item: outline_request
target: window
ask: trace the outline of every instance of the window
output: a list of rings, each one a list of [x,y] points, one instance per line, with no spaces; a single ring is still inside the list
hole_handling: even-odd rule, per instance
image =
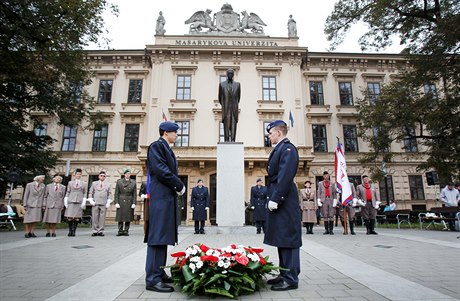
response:
[[[113,84],[113,80],[100,80],[99,90],[98,97],[98,103],[102,104],[106,104],[111,103],[112,90]]]
[[[356,189],[358,185],[362,184],[362,177],[359,175],[348,175],[349,182],[354,184],[355,188]]]
[[[415,128],[413,127],[410,128],[404,127],[403,130],[405,138],[404,139],[404,146],[405,152],[416,152],[418,151],[417,140],[415,137]]]
[[[175,121],[179,126],[179,128],[177,132],[177,138],[174,145],[178,147],[185,147],[189,146],[189,128],[190,122],[188,121]]]
[[[372,106],[373,105],[378,101],[380,93],[380,83],[370,82],[367,84],[368,90],[368,92],[369,102]]]
[[[433,96],[433,99],[437,99],[438,98],[437,93],[436,85],[431,83],[427,83],[429,84],[424,84],[424,93],[426,94],[430,94],[430,92]]]
[[[424,194],[423,184],[422,177],[421,175],[411,175],[413,176],[409,176],[409,184],[410,190],[411,200],[423,200],[425,199]]]
[[[191,76],[189,75],[178,75],[177,80],[177,86],[176,99],[181,100],[190,100],[191,98]]]
[[[42,137],[46,136],[47,130],[47,124],[42,124],[38,126],[34,129],[35,136],[38,137]]]
[[[264,142],[264,147],[270,147],[272,146],[271,142],[269,138],[269,136],[266,130],[267,126],[271,123],[269,122],[264,122],[263,126]]]
[[[343,128],[344,144],[345,148],[345,152],[358,152],[358,142],[356,125],[344,125]]]
[[[373,130],[374,147],[376,150],[380,150],[386,152],[390,152],[391,142],[389,141],[389,137],[387,132],[378,127],[374,127]]]
[[[75,151],[76,141],[77,131],[77,127],[68,126],[64,126],[63,139],[61,151]]]
[[[391,175],[388,175],[384,177],[382,181],[379,181],[379,184],[380,198],[382,201],[382,202],[391,200],[391,199],[395,200],[393,188],[392,177]]]
[[[143,80],[141,79],[130,79],[129,84],[128,98],[127,101],[129,103],[141,103],[142,96],[142,92]]]
[[[139,124],[126,124],[125,130],[124,147],[124,152],[137,152],[138,150],[139,130]]]
[[[339,82],[339,93],[340,101],[341,105],[346,106],[352,106],[353,104],[353,99],[351,82]]]
[[[309,86],[310,84],[310,100],[312,105],[324,105],[324,99],[323,90],[323,86],[321,81],[310,81]]]
[[[95,129],[94,130],[93,142],[92,151],[97,152],[102,152],[106,151],[107,143],[108,129],[108,125],[106,124],[102,124],[100,125],[96,125]]]
[[[313,132],[313,139],[314,151],[317,152],[327,152],[327,145],[326,126],[324,125],[314,125],[312,126]]]
[[[264,76],[262,77],[263,87],[263,100],[271,101],[275,101],[277,100],[276,91],[276,77],[272,76]]]
[[[72,85],[71,86],[71,102],[76,103],[80,103],[81,101],[82,94],[83,88],[83,84],[80,82]]]
[[[223,123],[221,120],[219,123],[219,140],[217,141],[221,142],[225,142],[224,127]]]

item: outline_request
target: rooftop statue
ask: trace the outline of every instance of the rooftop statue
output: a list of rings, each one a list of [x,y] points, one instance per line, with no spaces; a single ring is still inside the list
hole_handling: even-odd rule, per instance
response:
[[[297,38],[297,30],[296,21],[294,20],[292,15],[289,15],[288,26],[288,37]]]
[[[162,10],[161,12],[160,10],[156,23],[156,35],[164,35],[166,31],[164,28],[165,22],[166,24],[165,19],[163,16]]]
[[[263,27],[259,25],[267,26],[256,13],[251,13],[249,14],[245,11],[242,12],[243,17],[241,21],[241,25],[240,30],[242,31],[245,29],[249,29],[254,33],[264,33]]]
[[[195,32],[199,32],[204,28],[208,28],[210,32],[211,31],[216,29],[214,25],[210,16],[210,13],[213,11],[209,9],[206,9],[206,11],[198,11],[193,14],[186,22],[185,20],[185,24],[190,24],[190,33]]]
[[[267,26],[256,13],[252,13],[248,14],[246,11],[242,11],[243,17],[240,21],[240,15],[234,11],[230,4],[227,3],[222,6],[221,11],[215,13],[212,20],[210,15],[212,11],[208,9],[205,11],[196,11],[184,24],[190,24],[189,33],[194,34],[229,35],[264,35],[264,31],[262,26]],[[201,32],[204,28],[208,28],[208,32]],[[251,30],[247,31],[244,30]]]

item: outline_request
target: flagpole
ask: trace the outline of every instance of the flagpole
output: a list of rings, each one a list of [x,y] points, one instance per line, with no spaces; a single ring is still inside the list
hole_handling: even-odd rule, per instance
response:
[[[342,212],[343,217],[342,219],[343,221],[344,231],[343,235],[347,235],[348,234],[347,225],[347,212],[346,207],[348,204],[347,205],[343,205],[342,194],[343,196],[342,190],[340,193],[340,204],[343,208]],[[339,146],[340,140],[338,137],[336,137],[337,141],[337,146]],[[337,170],[336,172],[336,184],[337,182]],[[337,154],[336,156],[336,161],[337,159]]]

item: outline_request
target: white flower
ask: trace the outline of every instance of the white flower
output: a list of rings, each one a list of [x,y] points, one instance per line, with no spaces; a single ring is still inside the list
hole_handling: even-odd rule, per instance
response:
[[[228,272],[225,270],[221,272],[223,273],[221,274],[226,274]]]
[[[194,263],[190,263],[189,266],[192,271],[192,273],[194,273],[196,268],[196,267]]]
[[[203,266],[203,262],[202,261],[198,261],[196,264],[197,269],[199,269]]]
[[[218,266],[221,267],[225,266],[224,265],[224,261],[223,260],[219,260],[218,262]]]
[[[230,266],[230,262],[225,262],[224,265],[225,270],[226,269]]]

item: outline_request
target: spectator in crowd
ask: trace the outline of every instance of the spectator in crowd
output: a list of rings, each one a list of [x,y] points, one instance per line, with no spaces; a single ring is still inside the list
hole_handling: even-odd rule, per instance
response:
[[[391,211],[396,210],[396,204],[394,200],[392,198],[389,202],[389,204],[385,206],[384,211],[384,212],[388,212]]]
[[[45,184],[43,184],[45,177],[44,175],[37,175],[33,180],[33,182],[27,184],[25,190],[23,201],[25,212],[24,219],[23,219],[25,234],[25,238],[37,237],[34,232],[36,223],[41,221],[42,217],[42,208],[44,199],[45,191]]]
[[[456,188],[455,190],[453,182],[448,182],[448,183],[445,188],[442,189],[440,196],[440,200],[446,208],[447,207],[454,207],[458,206],[458,202],[460,201],[460,193]],[[448,224],[449,224],[449,228],[451,231],[455,231],[455,221],[449,221]],[[447,217],[455,218],[455,212],[451,212],[446,214]]]
[[[46,223],[47,232],[46,237],[56,237],[56,224],[61,222],[62,210],[64,207],[64,199],[66,191],[66,187],[61,184],[62,177],[56,174],[53,178],[53,183],[48,184],[45,191],[44,202],[45,211],[44,213],[43,222]]]

